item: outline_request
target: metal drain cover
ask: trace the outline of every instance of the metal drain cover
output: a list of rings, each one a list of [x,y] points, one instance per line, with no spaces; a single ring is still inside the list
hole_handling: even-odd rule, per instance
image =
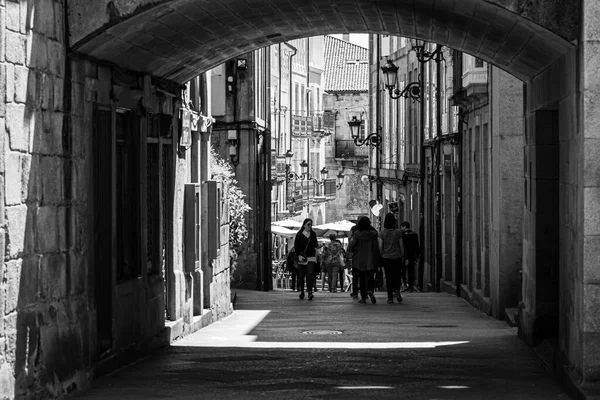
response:
[[[301,332],[304,334],[311,335],[338,335],[343,333],[342,331],[332,330],[311,330],[309,331],[305,331]]]

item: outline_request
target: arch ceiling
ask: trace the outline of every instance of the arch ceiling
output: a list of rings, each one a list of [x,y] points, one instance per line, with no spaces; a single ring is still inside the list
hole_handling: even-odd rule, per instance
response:
[[[182,83],[227,60],[258,48],[297,38],[327,34],[355,32],[378,33],[420,38],[472,54],[527,82],[551,65],[573,46],[570,42],[577,38],[579,1],[565,0],[532,0],[525,2],[514,0],[221,0],[95,0],[70,0],[68,8],[70,43],[74,51],[130,69]],[[527,9],[518,8],[521,3],[527,3]]]

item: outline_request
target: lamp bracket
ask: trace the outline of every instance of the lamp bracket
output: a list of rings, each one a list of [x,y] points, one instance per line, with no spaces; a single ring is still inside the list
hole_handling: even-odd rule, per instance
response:
[[[421,86],[422,84],[420,80],[419,81],[413,82],[408,83],[401,91],[392,87],[388,87],[389,94],[392,99],[399,99],[400,97],[409,98],[414,102],[420,102],[421,92]]]
[[[433,59],[437,61],[441,60],[445,60],[442,50],[442,46],[438,46],[433,52],[426,50],[424,44],[419,46],[413,46],[412,48],[415,52],[418,61],[423,64],[428,62]]]

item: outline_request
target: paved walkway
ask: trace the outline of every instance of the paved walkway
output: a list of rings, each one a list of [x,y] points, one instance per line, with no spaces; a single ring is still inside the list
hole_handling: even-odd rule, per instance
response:
[[[516,330],[477,311],[461,299],[444,293],[412,293],[405,296],[403,303],[386,304],[385,293],[377,292],[378,304],[359,304],[345,293],[317,293],[313,301],[299,300],[296,293],[289,291],[258,292],[237,290],[238,298],[234,314],[195,333],[112,375],[97,380],[92,388],[78,397],[84,399],[350,399],[366,398],[387,399],[541,399],[569,399],[532,351],[517,337]]]

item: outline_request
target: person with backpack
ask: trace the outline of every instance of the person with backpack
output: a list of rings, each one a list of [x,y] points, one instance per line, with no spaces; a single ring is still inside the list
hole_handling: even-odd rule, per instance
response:
[[[341,241],[337,239],[337,235],[333,233],[329,235],[330,242],[324,245],[321,256],[321,263],[327,273],[328,279],[328,287],[330,292],[337,292],[337,283],[339,275],[339,271],[345,264],[345,253]],[[343,281],[342,286],[343,288]]]

